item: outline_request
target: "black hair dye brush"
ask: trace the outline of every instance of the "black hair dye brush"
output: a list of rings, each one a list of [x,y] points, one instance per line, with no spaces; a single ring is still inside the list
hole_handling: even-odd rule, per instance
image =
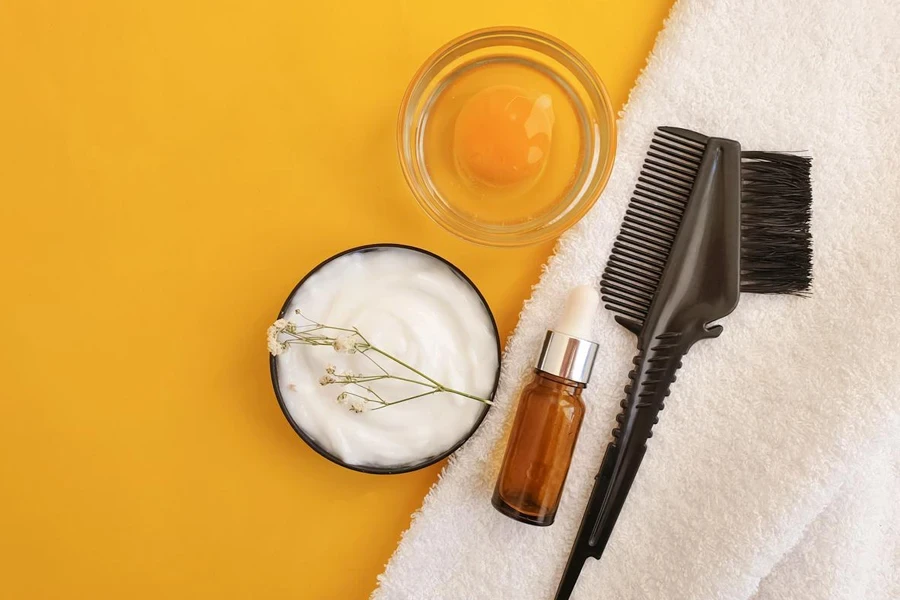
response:
[[[736,309],[741,292],[804,294],[811,283],[811,241],[809,226],[811,205],[810,158],[767,152],[742,152],[738,142],[664,126],[656,132],[602,279],[601,290],[607,308],[617,313],[616,321],[638,336],[638,348],[611,443],[607,447],[584,517],[555,599],[568,599],[587,558],[601,558],[643,457],[647,444],[683,357],[697,340],[719,336],[723,327],[711,324]]]

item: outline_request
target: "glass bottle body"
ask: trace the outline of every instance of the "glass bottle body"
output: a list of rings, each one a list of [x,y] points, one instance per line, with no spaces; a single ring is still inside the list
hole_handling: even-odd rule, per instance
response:
[[[492,500],[493,505],[501,512],[517,520],[536,525],[545,526],[553,524],[586,408],[581,396],[584,385],[535,370],[532,380],[522,390],[504,458]]]

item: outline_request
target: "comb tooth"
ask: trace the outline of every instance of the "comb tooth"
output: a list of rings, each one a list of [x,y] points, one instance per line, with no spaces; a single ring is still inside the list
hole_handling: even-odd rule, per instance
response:
[[[705,147],[699,148],[693,145],[688,144],[684,144],[669,137],[656,135],[651,142],[650,151],[661,153],[661,158],[667,162],[678,161],[684,162],[690,168],[696,168],[701,162]]]
[[[632,248],[624,245],[619,242],[615,242],[613,246],[614,249],[618,249],[620,255],[624,255],[650,267],[663,269],[665,266],[665,257],[661,258],[656,257],[646,252],[642,252],[638,249]]]
[[[630,216],[635,219],[639,219],[653,227],[660,232],[668,232],[673,236],[677,231],[678,223],[672,223],[662,219],[656,218],[652,215],[643,212],[635,207],[629,209]]]
[[[624,296],[616,291],[608,290],[599,298],[604,301],[610,304],[614,304],[632,312],[632,317],[635,314],[647,314],[647,311],[650,307],[650,302],[647,300],[635,300]]]
[[[646,161],[644,167],[644,171],[666,177],[674,182],[680,183],[686,186],[690,191],[693,181],[692,177],[677,171],[669,169],[657,161]]]
[[[655,146],[651,145],[651,149],[647,155],[660,160],[663,160],[675,166],[679,166],[690,171],[695,170],[698,163],[691,157],[682,156],[666,153],[660,153]]]
[[[641,189],[636,189],[634,196],[639,191],[644,191],[652,188],[653,197],[648,198],[647,194],[640,194],[646,200],[650,200],[654,203],[666,204],[680,214],[683,213],[683,209],[689,198],[689,193],[685,193],[677,190],[671,190],[659,185],[643,176],[641,176],[637,185]]]
[[[662,218],[667,218],[671,220],[674,220],[676,225],[680,222],[681,214],[667,205],[664,205],[660,203],[654,203],[636,197],[632,199],[632,203],[636,206],[640,207],[643,211],[652,213]]]
[[[602,291],[601,300],[608,303],[617,305],[637,313],[646,313],[649,308],[651,300],[643,298],[635,298],[627,296],[618,290],[606,289]]]
[[[645,162],[645,167],[650,166],[657,167],[661,169],[665,169],[686,178],[692,182],[696,174],[697,169],[692,166],[690,167],[682,166],[671,162],[653,158],[652,156],[649,156]]]
[[[650,288],[655,295],[655,292],[657,285],[655,281],[649,277],[634,275],[633,271],[628,271],[622,272],[621,268],[611,265],[604,274],[604,278],[609,274],[624,275],[628,277],[626,281],[630,286],[632,281],[636,281],[643,289]],[[607,283],[605,280],[601,284],[601,288]]]
[[[618,303],[632,308],[637,310],[646,311],[650,306],[653,296],[637,296],[626,288],[605,285],[601,287],[604,302]]]
[[[642,221],[655,229],[671,230],[672,232],[677,231],[679,221],[676,220],[673,222],[672,218],[664,215],[658,215],[643,207],[632,204],[627,213],[634,218]]]
[[[691,186],[685,184],[660,175],[652,171],[646,169],[641,172],[639,181],[652,185],[656,185],[679,195],[689,196],[691,190]]]
[[[651,144],[665,150],[669,153],[681,154],[689,156],[698,156],[697,161],[703,153],[705,148],[699,148],[691,144],[684,143],[684,141],[670,136],[660,135],[657,133],[652,137]]]
[[[649,206],[659,210],[666,209],[671,210],[680,215],[683,211],[685,203],[679,203],[673,200],[669,200],[656,197],[641,190],[635,190],[632,200],[626,213],[633,212],[640,207],[634,201],[643,202],[642,206]],[[679,218],[677,222],[680,222],[680,216]]]
[[[647,260],[652,262],[664,265],[666,258],[665,254],[655,250],[636,244],[626,241],[619,240],[617,239],[613,247],[615,249],[620,249],[626,253],[628,252],[635,253]]]
[[[602,291],[601,299],[604,303],[613,304],[638,314],[646,314],[650,307],[652,299],[628,297],[618,290],[606,289]]]
[[[619,304],[619,303],[605,296],[601,296],[601,300],[606,303],[605,307],[609,310],[613,311],[621,315],[632,318],[641,323],[646,319],[647,313],[645,310],[635,310]]]
[[[605,294],[612,292],[618,292],[622,297],[634,299],[634,301],[649,304],[653,297],[652,293],[632,287],[622,286],[608,281],[605,285],[601,287],[601,292]]]
[[[611,257],[610,263],[623,270],[650,281],[655,285],[659,282],[659,271],[640,262],[632,260],[628,257],[617,253],[615,263]]]
[[[654,139],[652,146],[658,149],[665,149],[677,155],[688,157],[698,162],[702,159],[703,149],[698,149],[673,143],[665,138],[658,136]]]
[[[656,131],[655,135],[661,138],[682,144],[691,147],[703,149],[705,148],[705,144],[693,139],[687,138],[670,131],[667,131],[661,128]]]
[[[691,190],[693,186],[688,185],[666,177],[663,177],[656,173],[644,169],[638,178],[639,182],[659,189],[659,191],[674,195],[686,201],[691,194]]]
[[[652,241],[633,235],[634,229],[623,229],[614,241],[630,247],[634,248],[651,255],[658,256],[664,259],[667,257],[668,250],[663,241],[657,239]]]
[[[642,198],[658,204],[666,206],[680,213],[682,212],[686,203],[685,201],[672,200],[667,198],[663,198],[644,191],[640,189],[635,189],[633,198]]]
[[[661,189],[657,186],[648,187],[645,183],[637,183],[635,194],[641,192],[643,197],[662,202],[667,201],[674,204],[681,210],[689,197],[681,194],[674,194],[665,190]]]
[[[606,308],[635,321],[629,329],[634,332],[643,326],[664,270],[706,148],[703,136],[685,130],[656,130],[630,201],[601,280],[602,299]]]
[[[629,241],[636,244],[641,245],[649,250],[664,256],[666,255],[667,249],[660,241],[640,234],[636,230],[630,229],[627,230],[623,229],[617,237],[616,240]]]
[[[626,296],[617,290],[607,289],[602,290],[601,300],[608,305],[615,305],[632,312],[628,316],[637,316],[641,318],[647,313],[650,307],[652,299],[637,299]]]
[[[657,285],[659,285],[659,280],[655,275],[644,272],[639,272],[637,269],[621,263],[617,264],[610,263],[607,267],[607,271],[625,278],[630,286],[632,281],[637,281],[645,290],[649,287],[655,295]],[[600,282],[601,288],[607,284],[606,280]],[[603,277],[606,277],[606,273],[604,273]]]
[[[640,288],[632,285],[630,280],[623,282],[621,278],[616,280],[605,280],[601,282],[601,292],[605,294],[614,293],[615,290],[628,289],[633,290],[629,293],[634,297],[638,297],[637,294],[639,291],[644,302],[649,306],[649,302],[655,292],[655,287],[644,279]],[[605,272],[604,278],[611,274],[610,272]],[[648,286],[653,291],[647,290]],[[630,297],[628,301],[633,301]],[[625,294],[619,294],[624,297]]]
[[[655,292],[655,288],[651,285],[632,279],[624,279],[615,272],[614,271],[606,270],[603,275],[604,279],[604,285],[616,285],[620,284],[630,286],[636,292],[640,292],[645,294],[649,297],[652,297]]]
[[[657,234],[664,233],[669,233],[673,238],[676,232],[677,232],[678,224],[656,218],[652,215],[646,214],[642,211],[632,210],[630,215],[634,218],[641,219],[646,224],[651,227],[653,227]]]
[[[639,272],[624,265],[614,262],[611,258],[609,263],[606,268],[605,272],[614,273],[624,278],[628,281],[634,280],[647,287],[651,288],[655,293],[657,281],[656,275],[643,272]]]
[[[674,233],[670,233],[648,224],[634,217],[633,213],[627,212],[624,221],[630,226],[649,233],[662,240],[669,242],[668,248],[670,244],[674,239]]]
[[[661,144],[666,144],[681,151],[691,153],[702,155],[705,150],[705,144],[700,144],[699,142],[657,131],[654,136],[654,141]]]

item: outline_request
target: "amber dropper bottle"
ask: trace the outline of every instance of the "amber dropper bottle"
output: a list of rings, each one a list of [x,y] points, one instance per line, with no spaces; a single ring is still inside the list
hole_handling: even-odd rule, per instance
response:
[[[588,340],[599,302],[598,293],[591,286],[578,286],[569,293],[563,315],[554,329],[547,332],[538,363],[531,380],[522,390],[502,465],[492,500],[494,507],[504,514],[518,521],[540,526],[550,526],[554,521],[585,411],[581,394],[589,380],[597,350],[597,343]]]

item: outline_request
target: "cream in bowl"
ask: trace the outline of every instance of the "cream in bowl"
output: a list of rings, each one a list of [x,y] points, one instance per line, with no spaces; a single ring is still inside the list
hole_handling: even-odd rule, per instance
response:
[[[378,245],[353,249],[327,260],[301,281],[289,297],[269,335],[273,384],[284,414],[300,436],[319,453],[346,467],[373,473],[405,472],[431,464],[452,452],[472,434],[485,415],[496,386],[499,372],[499,342],[495,323],[485,301],[473,284],[455,266],[432,254],[406,246]]]

